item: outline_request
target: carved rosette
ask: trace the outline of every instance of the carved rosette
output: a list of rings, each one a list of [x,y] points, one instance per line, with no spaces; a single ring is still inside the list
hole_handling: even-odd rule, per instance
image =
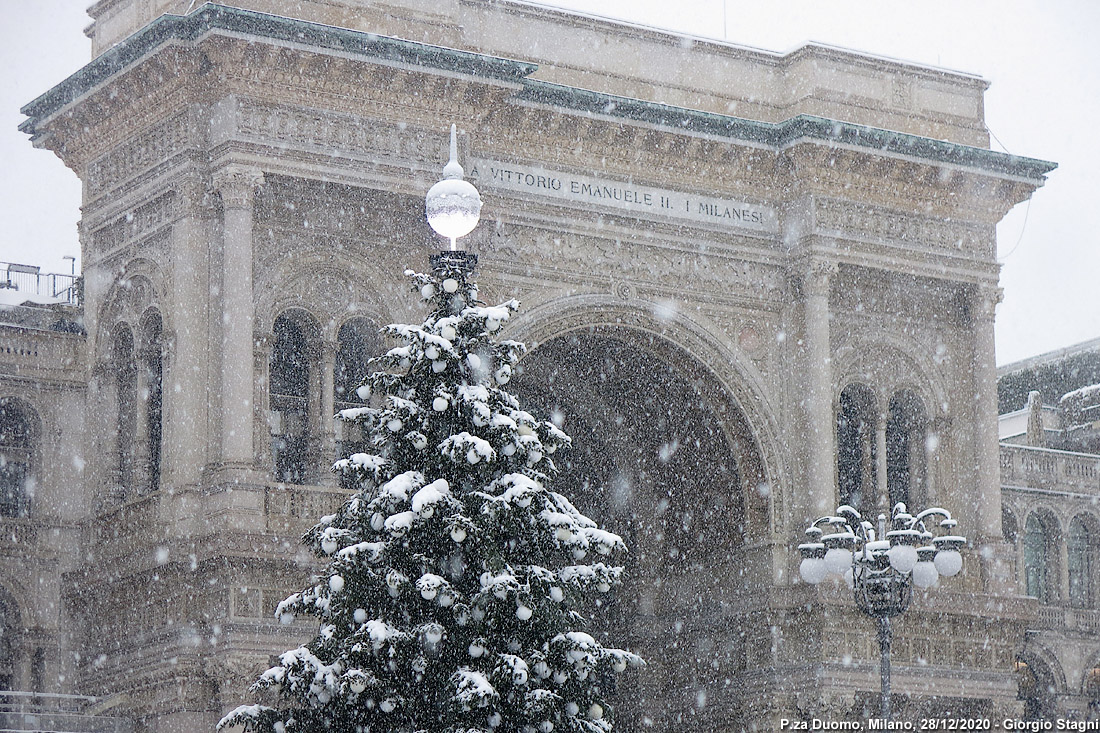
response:
[[[256,189],[264,184],[264,174],[257,168],[236,164],[230,164],[215,171],[212,178],[213,187],[221,196],[225,208],[250,208],[253,202]]]

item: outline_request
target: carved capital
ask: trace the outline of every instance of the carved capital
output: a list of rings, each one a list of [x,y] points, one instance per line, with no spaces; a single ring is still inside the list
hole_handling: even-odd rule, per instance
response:
[[[835,277],[838,271],[837,263],[812,257],[805,264],[801,277],[803,292],[808,296],[814,295],[828,297],[831,280]]]
[[[996,307],[1003,299],[1003,288],[991,285],[977,285],[971,295],[971,308],[972,318],[991,321],[995,318]]]
[[[219,192],[226,208],[248,208],[252,206],[256,188],[264,184],[264,174],[257,168],[235,164],[230,164],[214,172],[212,179],[214,189]]]

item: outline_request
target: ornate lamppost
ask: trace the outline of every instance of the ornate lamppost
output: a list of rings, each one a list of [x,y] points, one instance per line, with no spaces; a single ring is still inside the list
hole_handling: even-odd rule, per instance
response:
[[[450,133],[450,158],[443,170],[443,178],[430,188],[425,199],[426,218],[430,226],[439,234],[450,239],[450,249],[430,257],[432,267],[442,278],[448,271],[464,277],[473,271],[477,263],[477,255],[457,249],[456,240],[472,231],[479,221],[482,202],[477,189],[470,183],[464,180],[464,171],[457,159],[456,126],[452,123]],[[444,287],[448,287],[448,279],[444,279]],[[457,281],[450,279],[454,283],[457,291]]]
[[[866,520],[851,506],[841,505],[835,515],[818,518],[806,531],[811,541],[799,546],[802,557],[799,574],[806,583],[818,584],[830,573],[842,575],[853,592],[857,606],[862,612],[878,621],[878,638],[880,646],[881,715],[886,721],[891,718],[890,655],[892,639],[891,618],[905,612],[910,604],[913,585],[925,589],[936,584],[940,576],[952,577],[962,569],[962,558],[958,550],[966,543],[965,538],[953,533],[957,523],[946,509],[935,507],[912,516],[903,503],[897,503],[893,510],[888,531],[886,515],[879,514],[876,526]],[[939,526],[936,533],[930,529]]]

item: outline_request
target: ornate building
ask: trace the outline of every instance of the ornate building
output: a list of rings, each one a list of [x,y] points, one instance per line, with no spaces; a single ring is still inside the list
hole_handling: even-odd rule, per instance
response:
[[[845,500],[872,510],[898,500],[949,507],[969,540],[964,575],[920,596],[896,628],[894,682],[903,715],[1021,715],[1016,666],[1041,605],[1023,594],[1002,528],[993,332],[997,287],[995,223],[1042,184],[1054,164],[989,151],[980,78],[810,44],[785,56],[595,19],[508,0],[407,0],[385,5],[355,0],[241,0],[242,9],[165,0],[103,0],[90,8],[94,61],[25,107],[24,131],[70,166],[84,183],[82,334],[11,325],[0,328],[0,404],[6,461],[23,466],[0,519],[0,687],[49,693],[110,726],[126,719],[144,731],[208,730],[274,653],[303,641],[310,629],[273,620],[273,605],[310,576],[299,535],[347,495],[326,468],[357,436],[337,433],[330,416],[354,398],[362,355],[378,351],[377,326],[419,317],[404,309],[405,267],[423,267],[438,243],[423,220],[423,196],[444,161],[449,123],[458,122],[463,162],[487,203],[469,246],[480,255],[483,298],[524,302],[508,334],[533,346],[516,387],[538,406],[560,412],[577,446],[563,467],[562,488],[632,547],[630,582],[605,615],[651,663],[618,693],[624,730],[772,730],[781,717],[859,718],[879,682],[873,625],[857,615],[843,587],[810,587],[798,581],[796,545],[807,522]]]

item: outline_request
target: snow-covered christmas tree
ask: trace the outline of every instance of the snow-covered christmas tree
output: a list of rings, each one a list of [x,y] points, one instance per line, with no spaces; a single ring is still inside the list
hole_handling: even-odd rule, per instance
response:
[[[319,633],[310,643],[288,652],[252,686],[256,693],[267,691],[273,704],[242,706],[225,717],[218,727],[241,725],[247,730],[284,732],[479,731],[494,732],[609,731],[614,717],[606,699],[619,672],[642,661],[631,652],[605,647],[584,631],[585,610],[619,583],[622,568],[613,562],[625,549],[619,536],[602,530],[551,487],[554,453],[569,444],[569,438],[551,422],[535,418],[504,388],[526,347],[495,336],[519,306],[514,300],[495,307],[481,306],[472,273],[476,257],[452,250],[433,257],[432,275],[407,273],[431,311],[422,325],[391,325],[383,331],[404,344],[370,361],[374,370],[358,393],[372,405],[342,412],[338,419],[360,427],[370,449],[339,461],[335,468],[363,487],[336,514],[322,518],[304,540],[326,564],[314,585],[286,599],[275,611],[280,617],[310,615],[320,619]],[[452,131],[452,158],[441,184],[463,180],[455,158]]]

